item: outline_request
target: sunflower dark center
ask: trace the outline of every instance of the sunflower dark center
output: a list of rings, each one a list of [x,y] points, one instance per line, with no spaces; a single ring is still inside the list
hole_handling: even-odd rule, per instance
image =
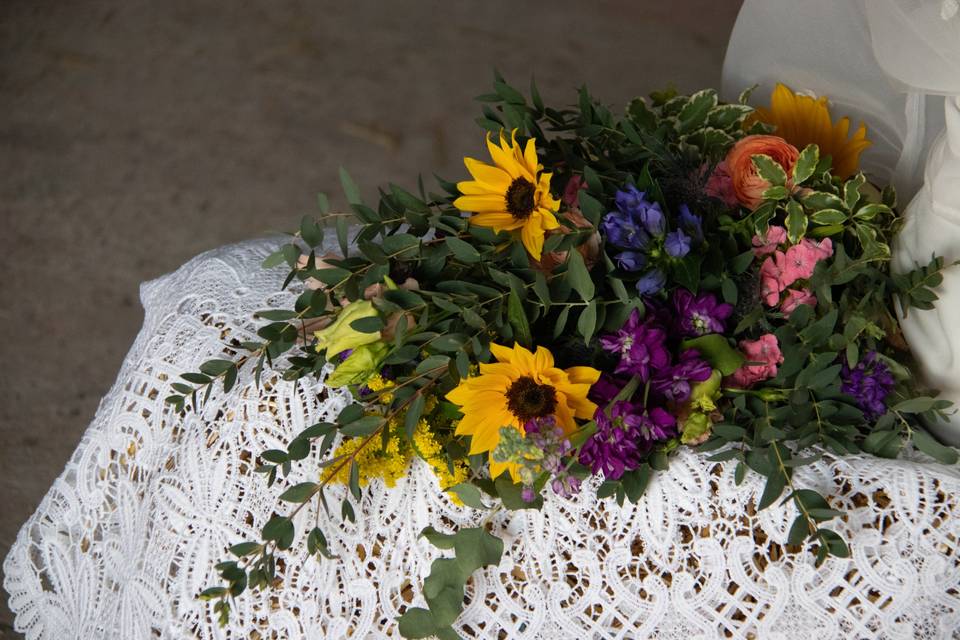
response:
[[[515,218],[520,219],[525,219],[529,217],[535,208],[535,185],[522,177],[517,177],[511,184],[507,190],[505,198],[507,211]]]
[[[525,376],[518,379],[511,384],[506,393],[508,409],[523,423],[535,418],[553,415],[557,405],[556,393],[553,386],[538,383],[531,377]]]

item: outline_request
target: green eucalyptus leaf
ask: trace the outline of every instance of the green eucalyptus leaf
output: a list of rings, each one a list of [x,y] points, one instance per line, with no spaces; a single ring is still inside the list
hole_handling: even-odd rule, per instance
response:
[[[582,299],[587,302],[593,300],[595,293],[595,285],[585,264],[582,255],[577,251],[572,251],[568,253],[567,267],[567,276],[571,285],[580,295]]]

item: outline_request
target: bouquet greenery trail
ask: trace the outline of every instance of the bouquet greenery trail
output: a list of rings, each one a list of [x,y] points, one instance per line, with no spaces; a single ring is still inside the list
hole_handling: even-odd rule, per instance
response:
[[[293,308],[260,311],[259,341],[244,343],[238,360],[210,360],[175,384],[168,402],[180,412],[196,407],[217,383],[230,391],[242,366],[278,368],[286,381],[312,376],[329,387],[348,387],[354,399],[334,422],[314,424],[292,439],[286,448],[261,452],[256,469],[271,487],[308,456],[319,462],[319,478],[285,487],[277,514],[262,527],[261,538],[230,547],[234,559],[216,565],[224,584],[204,591],[225,623],[232,599],[248,588],[275,586],[277,557],[297,539],[293,517],[307,505],[330,510],[324,490],[333,483],[350,487],[338,516],[352,521],[369,481],[396,483],[416,457],[430,464],[449,499],[476,509],[537,509],[548,491],[563,496],[594,489],[598,498],[639,501],[654,472],[668,472],[670,454],[690,446],[714,461],[732,461],[738,485],[750,470],[767,478],[758,508],[792,500],[797,512],[787,543],[817,559],[849,555],[848,547],[828,523],[844,514],[831,508],[830,497],[794,484],[794,470],[825,455],[871,454],[894,458],[908,443],[943,463],[956,463],[957,453],[929,436],[924,422],[942,419],[949,405],[918,386],[897,316],[932,308],[944,263],[938,257],[908,273],[890,273],[890,244],[899,228],[894,191],[871,184],[857,169],[860,152],[869,144],[863,125],[851,134],[849,120],[831,121],[826,103],[777,87],[769,110],[719,102],[713,89],[686,96],[670,91],[634,100],[619,117],[581,88],[576,108],[547,108],[532,83],[528,99],[496,74],[493,93],[481,96],[490,162],[465,158],[471,180],[438,183],[443,193],[426,192],[421,179],[416,195],[391,184],[374,207],[364,204],[347,173],[340,175],[352,213],[332,213],[321,195],[319,217],[305,217],[291,241],[267,259],[264,266],[290,268],[283,285],[303,288]],[[398,621],[405,637],[457,637],[451,626],[462,609],[466,582],[474,570],[499,563],[504,544],[483,525],[443,534],[429,526],[422,535],[453,556],[436,559],[421,591],[429,609],[408,607]],[[317,561],[330,556],[322,528],[300,533]],[[325,233],[335,233],[342,253],[318,255]]]

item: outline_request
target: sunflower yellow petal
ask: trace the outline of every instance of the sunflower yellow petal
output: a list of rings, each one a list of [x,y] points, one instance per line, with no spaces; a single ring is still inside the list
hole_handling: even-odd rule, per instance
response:
[[[600,376],[600,371],[592,367],[580,366],[575,366],[565,370],[571,383],[577,384],[581,384],[585,383],[589,385],[596,383]]]
[[[470,174],[478,181],[490,186],[491,190],[496,191],[505,191],[511,183],[512,179],[510,175],[501,168],[467,157],[464,160],[465,165]]]
[[[542,256],[542,252],[544,241],[544,231],[536,224],[531,224],[528,222],[521,230],[521,239],[523,244],[530,256],[536,260],[540,260]]]
[[[454,206],[462,211],[468,211],[481,213],[490,212],[503,212],[505,204],[502,197],[494,194],[483,194],[481,195],[463,195],[457,198],[454,202]]]
[[[492,228],[496,230],[513,230],[519,228],[523,225],[523,221],[519,221],[510,214],[505,212],[487,212],[483,213],[479,213],[470,218],[470,223],[479,226]]]
[[[491,342],[489,346],[492,354],[500,363],[510,363],[513,355],[513,349],[496,343]]]

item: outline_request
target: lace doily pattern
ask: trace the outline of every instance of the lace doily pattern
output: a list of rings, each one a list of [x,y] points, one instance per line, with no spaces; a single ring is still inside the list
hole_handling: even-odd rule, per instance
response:
[[[218,583],[214,567],[232,543],[254,538],[277,507],[283,482],[270,489],[253,470],[258,452],[283,446],[306,425],[334,417],[350,398],[314,382],[289,383],[266,377],[258,390],[247,371],[229,394],[215,393],[199,413],[180,418],[163,405],[171,380],[209,358],[234,352],[230,344],[253,336],[252,311],[291,302],[289,293],[277,293],[282,273],[261,271],[259,263],[277,242],[266,240],[227,247],[198,257],[174,273],[142,287],[146,322],[110,391],[68,465],[20,533],[3,566],[16,628],[32,640],[123,638],[397,638],[395,618],[409,605],[423,605],[418,588],[438,551],[417,535],[428,524],[442,530],[479,522],[485,514],[454,506],[440,491],[428,466],[415,462],[408,477],[391,490],[373,483],[364,494],[356,524],[341,522],[338,516],[304,509],[296,521],[301,532],[319,521],[338,560],[308,559],[302,537],[278,565],[284,586],[272,591],[243,594],[236,602],[228,628],[218,628],[209,604],[196,599],[201,589]],[[959,479],[954,470],[920,461],[890,461],[864,457],[824,460],[797,471],[795,484],[820,490],[848,515],[835,527],[848,540],[853,556],[814,569],[811,549],[785,546],[794,513],[792,502],[757,513],[752,506],[763,486],[755,476],[736,487],[732,468],[684,451],[655,479],[639,504],[619,506],[611,499],[597,501],[590,485],[575,500],[548,497],[543,510],[495,515],[491,525],[507,546],[500,566],[475,575],[468,587],[468,603],[456,626],[466,638],[618,638],[705,639],[960,638]],[[318,477],[315,461],[296,468],[289,482]]]

